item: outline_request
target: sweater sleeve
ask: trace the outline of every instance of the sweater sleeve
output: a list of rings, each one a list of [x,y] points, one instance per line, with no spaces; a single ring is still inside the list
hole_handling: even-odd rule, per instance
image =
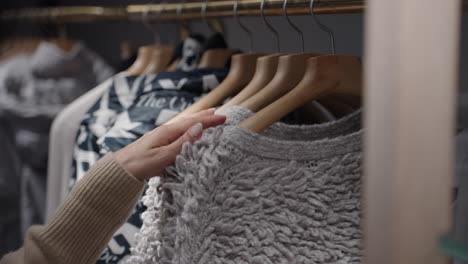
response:
[[[0,260],[0,264],[27,264],[58,263],[77,264],[94,263],[115,231],[124,223],[134,207],[143,189],[144,183],[138,180],[117,163],[112,154],[108,154],[92,167],[85,177],[77,183],[65,200],[59,208],[49,224],[42,226],[32,226],[27,232],[23,247],[16,251],[6,255]]]

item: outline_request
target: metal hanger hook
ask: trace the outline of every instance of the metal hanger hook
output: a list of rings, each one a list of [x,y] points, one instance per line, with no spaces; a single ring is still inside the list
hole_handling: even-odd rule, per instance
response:
[[[160,44],[161,42],[161,38],[159,34],[157,29],[149,22],[148,15],[150,11],[151,6],[149,5],[153,3],[151,3],[147,5],[145,10],[142,13],[142,22],[148,30],[152,32],[153,33],[154,41],[156,44]]]
[[[209,23],[206,18],[206,12],[209,0],[205,0],[202,6],[201,7],[201,16],[203,21],[210,30],[212,30],[212,29]]]
[[[283,16],[286,20],[289,26],[299,35],[301,42],[301,51],[303,52],[305,51],[304,46],[304,39],[303,32],[295,25],[292,22],[287,14],[287,8],[288,0],[284,0],[283,5],[283,9],[282,7],[283,12]]]
[[[276,50],[279,54],[280,50],[280,46],[279,35],[277,31],[269,24],[265,17],[264,12],[265,0],[262,0],[260,6],[260,13],[262,20],[264,24],[272,34],[275,40],[276,48]]]
[[[165,9],[167,3],[165,2],[167,1],[161,1],[161,3],[160,3],[158,11],[156,12],[157,16],[157,18],[159,18]],[[159,34],[160,38],[160,40],[161,44],[168,43],[166,38],[164,38],[164,34]],[[159,23],[161,23],[160,21]]]
[[[247,36],[249,41],[249,53],[252,53],[253,49],[253,43],[252,32],[243,24],[241,22],[238,16],[238,6],[239,0],[236,0],[233,7],[233,14],[234,18],[239,26],[244,32]]]
[[[179,5],[177,5],[176,13],[177,17],[181,17],[182,16],[182,12],[184,9],[185,0],[180,0]]]
[[[176,13],[177,17],[180,17],[182,13],[184,7],[183,6],[185,2],[185,0],[181,0],[178,6],[177,5]]]
[[[334,55],[336,54],[334,34],[332,30],[320,22],[316,16],[313,10],[314,2],[314,0],[310,0],[309,10],[311,15],[313,19],[315,24],[317,25],[324,31],[329,35],[331,46],[331,54]]]
[[[177,17],[181,17],[182,15],[183,10],[186,0],[181,0],[178,6],[177,5],[176,13]],[[184,19],[181,20],[180,19],[178,23],[181,31],[183,26],[184,27],[190,32],[190,30],[189,23]],[[182,36],[181,34],[178,35]],[[179,39],[182,40],[182,38]]]

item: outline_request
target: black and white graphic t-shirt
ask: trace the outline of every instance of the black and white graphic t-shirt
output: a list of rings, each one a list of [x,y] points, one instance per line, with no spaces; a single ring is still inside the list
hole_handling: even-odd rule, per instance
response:
[[[97,143],[101,148],[103,153],[114,152],[122,148],[131,143],[136,139],[158,126],[163,124],[193,103],[200,95],[208,92],[219,84],[226,74],[226,69],[201,69],[188,72],[163,72],[155,76],[147,76],[147,83],[130,108],[117,116],[113,126],[109,131],[99,138]]]
[[[145,133],[162,124],[178,113],[186,108],[202,95],[215,87],[223,80],[227,73],[227,68],[206,68],[185,72],[163,72],[156,75],[147,75],[129,76],[124,73],[114,76],[109,88],[95,105],[94,104],[86,114],[80,126],[75,146],[72,179],[71,185],[82,178],[91,166],[100,158],[109,152],[118,150],[134,141]]]
[[[81,179],[89,169],[103,156],[109,152],[117,151],[131,143],[147,132],[164,123],[197,100],[201,95],[216,87],[225,77],[228,71],[229,63],[223,68],[212,68],[196,69],[202,55],[206,50],[216,48],[227,48],[226,43],[222,37],[215,35],[206,40],[201,35],[192,35],[176,47],[171,63],[178,59],[177,72],[162,72],[155,75],[148,75],[130,76],[125,73],[118,74],[109,82],[107,90],[100,99],[86,114],[80,126],[77,137],[74,153],[71,186]],[[140,200],[126,223],[115,233],[97,262],[98,263],[124,263],[130,254],[130,248],[135,245],[135,236],[142,224],[140,216],[146,209]]]
[[[129,118],[128,112],[122,113],[134,105],[135,101],[141,94],[158,89],[172,91],[177,94],[181,91],[192,91],[200,95],[203,91],[204,83],[209,84],[213,77],[221,77],[227,69],[209,69],[197,70],[196,68],[203,52],[209,49],[226,47],[225,41],[216,34],[207,40],[201,35],[194,34],[183,41],[176,47],[171,61],[179,60],[176,72],[163,72],[156,75],[129,76],[124,72],[117,74],[109,81],[107,90],[97,103],[90,109],[84,117],[79,130],[76,142],[70,186],[74,185],[77,180],[81,179],[90,167],[101,157],[110,150],[115,151],[115,147],[112,143],[104,145],[108,140],[104,141],[104,134],[108,139],[118,130],[126,129],[134,124],[126,124]],[[167,109],[161,112],[160,123],[171,111]],[[119,125],[109,132],[117,120]],[[153,83],[158,86],[152,87]]]
[[[92,165],[100,158],[110,151],[116,151],[136,140],[142,135],[162,124],[179,112],[183,110],[194,102],[203,94],[216,87],[225,77],[227,73],[227,68],[206,68],[185,72],[165,72],[155,75],[128,76],[124,74],[116,75],[108,90],[100,100],[89,110],[81,124],[74,153],[72,184],[81,179]],[[96,263],[123,263],[124,259],[130,255],[130,249],[134,244],[134,237],[141,226],[140,214],[146,210],[140,200],[127,222],[116,232],[103,253]]]

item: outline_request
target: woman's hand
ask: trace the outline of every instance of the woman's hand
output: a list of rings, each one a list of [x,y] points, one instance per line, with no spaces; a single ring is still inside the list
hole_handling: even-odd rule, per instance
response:
[[[219,115],[214,115],[215,109],[208,109],[187,117],[180,121],[170,124],[161,126],[147,133],[136,141],[115,153],[114,155],[119,164],[139,180],[144,180],[161,174],[166,167],[174,162],[176,157],[180,153],[183,143],[190,141],[192,143],[201,138],[203,129],[223,124],[227,117]]]

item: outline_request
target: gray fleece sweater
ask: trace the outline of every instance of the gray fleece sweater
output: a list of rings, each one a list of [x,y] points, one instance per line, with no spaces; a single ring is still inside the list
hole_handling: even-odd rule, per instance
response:
[[[168,169],[163,182],[156,178],[151,180],[144,201],[148,209],[143,216],[143,226],[137,238],[138,244],[129,263],[361,263],[360,203],[361,151],[360,111],[336,121],[319,125],[307,125],[299,126],[277,123],[261,134],[253,134],[235,124],[252,114],[245,109],[233,106],[224,113],[228,116],[228,126],[212,129],[193,145],[186,144],[173,167]]]

